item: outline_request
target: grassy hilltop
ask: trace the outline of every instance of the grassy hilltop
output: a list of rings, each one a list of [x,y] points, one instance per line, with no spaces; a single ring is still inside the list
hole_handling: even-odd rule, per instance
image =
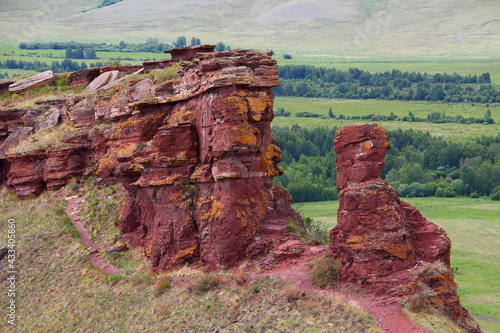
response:
[[[500,2],[493,0],[454,0],[450,1],[424,0],[411,1],[359,0],[347,1],[333,0],[300,0],[290,1],[266,0],[238,1],[232,0],[198,1],[124,0],[109,6],[97,8],[104,1],[68,0],[54,0],[43,2],[28,0],[1,2],[0,7],[0,43],[43,40],[132,41],[142,41],[149,37],[172,41],[179,35],[196,36],[206,43],[221,40],[233,46],[248,48],[266,48],[303,54],[326,54],[353,57],[381,56],[423,56],[474,57],[497,56],[500,46],[498,38]]]

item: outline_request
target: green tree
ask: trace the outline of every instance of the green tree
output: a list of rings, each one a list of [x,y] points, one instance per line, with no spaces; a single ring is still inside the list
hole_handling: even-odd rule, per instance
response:
[[[97,59],[96,51],[92,49],[85,49],[85,59]]]
[[[178,48],[185,47],[187,44],[186,37],[184,36],[179,36],[177,39],[177,41],[173,43],[176,48]]]
[[[223,44],[225,43],[219,42],[216,44],[215,51],[224,51],[226,50],[226,46]]]
[[[480,75],[478,79],[478,83],[491,83],[491,78],[489,73],[487,72],[488,73],[484,73]]]
[[[73,51],[72,56],[73,54],[73,59],[85,59],[85,56],[83,48],[78,48],[74,50]]]
[[[445,93],[441,84],[435,84],[431,89],[431,93],[430,93],[432,100],[439,101],[440,101],[444,100],[445,96]]]
[[[329,118],[334,118],[334,114],[332,108],[329,108],[328,114],[329,116]]]
[[[190,45],[192,46],[201,45],[201,40],[198,38],[193,37],[192,36]]]

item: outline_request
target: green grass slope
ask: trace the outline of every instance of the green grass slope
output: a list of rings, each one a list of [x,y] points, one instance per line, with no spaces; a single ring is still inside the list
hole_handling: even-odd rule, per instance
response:
[[[103,8],[95,9],[99,1],[70,0],[54,0],[43,2],[31,0],[19,1],[7,0],[0,3],[0,43],[40,40],[102,40],[113,41],[128,40],[143,41],[150,36],[173,42],[178,35],[195,36],[206,42],[222,40],[232,46],[266,48],[305,54],[332,54],[351,57],[380,55],[401,56],[415,55],[452,56],[497,56],[500,46],[497,32],[500,25],[500,3],[495,0],[452,0],[448,1],[426,0],[409,1],[361,0],[346,1],[336,0],[255,0],[247,1],[225,0],[204,1],[196,0],[171,1],[151,0],[125,0]]]

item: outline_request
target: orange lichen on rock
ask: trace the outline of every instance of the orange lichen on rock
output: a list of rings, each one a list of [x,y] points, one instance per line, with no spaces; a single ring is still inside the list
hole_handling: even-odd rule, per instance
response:
[[[190,256],[194,255],[197,251],[197,246],[195,245],[191,247],[186,249],[181,250],[175,254],[173,258],[171,260],[173,263],[188,256]]]
[[[262,236],[269,232],[264,226],[271,220],[276,225],[284,225],[288,219],[302,220],[291,207],[291,197],[287,191],[273,184],[273,177],[282,173],[277,164],[281,161],[281,151],[271,132],[274,96],[272,88],[279,84],[278,70],[271,51],[239,50],[212,53],[210,48],[195,47],[171,51],[177,60],[148,62],[140,66],[106,67],[81,71],[68,77],[71,84],[96,82],[89,88],[104,88],[84,96],[60,98],[29,112],[36,117],[50,113],[52,121],[58,122],[60,118],[69,121],[68,137],[47,149],[7,156],[5,149],[0,148],[0,177],[22,197],[62,187],[73,177],[96,174],[99,185],[121,182],[129,195],[122,210],[120,227],[132,246],[143,246],[154,273],[187,263],[210,269],[233,266],[242,260],[262,255],[269,248],[270,240],[262,241]],[[35,123],[24,109],[2,112],[0,123],[0,140],[18,141],[36,132]],[[175,74],[162,83],[154,82],[151,71],[170,67]],[[145,76],[124,77],[142,70]],[[19,128],[16,135],[11,136],[14,128]],[[117,79],[106,82],[105,77]]]

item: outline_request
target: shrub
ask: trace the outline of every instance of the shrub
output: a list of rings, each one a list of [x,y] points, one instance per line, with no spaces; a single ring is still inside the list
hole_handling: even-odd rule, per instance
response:
[[[339,276],[339,272],[341,268],[341,264],[340,261],[332,259],[333,258],[324,257],[316,260],[313,265],[312,274],[311,280],[313,285],[317,286],[324,289],[332,286],[338,280]]]
[[[417,273],[419,278],[425,277],[429,277],[438,276],[446,274],[450,272],[449,268],[441,261],[436,261],[431,264],[423,267],[419,269]]]
[[[195,282],[188,288],[192,292],[196,292],[200,294],[216,288],[222,284],[222,278],[220,275],[213,273],[209,273],[211,274],[204,274],[196,278]]]
[[[176,63],[171,66],[167,67],[161,71],[157,71],[154,80],[157,85],[170,80],[174,79],[179,71],[181,70],[181,66],[177,63]]]
[[[308,236],[308,243],[312,245],[326,245],[329,241],[329,231],[327,227],[322,224],[322,222],[314,220],[307,216],[304,220],[305,225]]]
[[[167,291],[171,289],[171,278],[167,277],[162,277],[155,283],[154,288],[154,292],[155,296],[160,296],[166,292]]]
[[[430,313],[434,312],[435,308],[431,301],[423,295],[419,293],[419,294],[412,295],[406,300],[407,307],[410,311],[422,313]]]
[[[292,232],[297,234],[300,238],[302,242],[313,245],[324,245],[328,243],[329,239],[329,232],[327,227],[323,225],[321,221],[316,221],[309,217],[305,217],[304,220],[304,226],[301,226],[297,221],[293,220],[288,220],[286,227],[288,232]]]
[[[78,182],[74,181],[76,182],[72,182],[70,185],[70,189],[74,191],[76,191],[79,187],[79,186]]]

